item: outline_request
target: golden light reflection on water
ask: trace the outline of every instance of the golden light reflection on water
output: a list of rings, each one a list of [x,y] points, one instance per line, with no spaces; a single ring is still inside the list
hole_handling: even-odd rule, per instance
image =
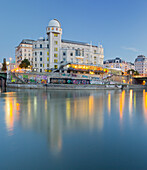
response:
[[[70,122],[71,114],[70,101],[70,99],[66,99],[66,119],[68,124]]]
[[[109,91],[108,96],[108,112],[110,116],[111,110],[111,93]]]
[[[94,97],[93,96],[89,96],[89,115],[91,116],[93,114],[94,104]]]
[[[136,112],[136,92],[134,92],[134,109]]]
[[[132,107],[133,95],[133,90],[131,88],[129,95],[129,115],[132,116]]]
[[[144,113],[145,120],[147,123],[147,93],[144,88],[143,93],[143,101],[142,99],[143,103]]]
[[[14,115],[13,110],[14,106],[13,108],[13,102],[12,98],[6,98],[5,111],[5,117],[6,127],[10,135],[14,134],[13,133],[14,123]]]
[[[125,101],[125,91],[124,89],[120,95],[119,104],[119,105],[120,118],[122,121],[123,117],[123,113]]]
[[[9,136],[13,135],[15,121],[19,121],[20,111],[20,102],[19,104],[16,100],[16,97],[11,97],[16,93],[11,92],[9,93],[5,93],[6,97],[5,98],[5,122],[7,131]]]

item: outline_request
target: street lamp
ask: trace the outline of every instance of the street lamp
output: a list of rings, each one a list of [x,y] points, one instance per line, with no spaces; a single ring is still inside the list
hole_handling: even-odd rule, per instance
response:
[[[10,57],[9,59],[11,64],[11,62],[12,58]]]

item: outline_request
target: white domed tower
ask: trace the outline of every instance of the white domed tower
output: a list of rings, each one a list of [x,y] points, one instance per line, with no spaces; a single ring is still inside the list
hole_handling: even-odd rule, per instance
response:
[[[48,67],[56,69],[59,68],[60,58],[60,53],[61,43],[61,39],[62,31],[60,23],[57,19],[54,19],[50,21],[46,30],[48,36],[49,46],[49,58],[50,66]]]

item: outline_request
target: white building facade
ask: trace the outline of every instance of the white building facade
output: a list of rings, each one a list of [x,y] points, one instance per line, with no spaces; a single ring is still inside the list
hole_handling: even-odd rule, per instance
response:
[[[118,57],[114,59],[110,59],[103,62],[105,63],[103,63],[105,68],[112,68],[121,69],[123,72],[127,72],[127,70],[134,69],[135,68],[133,63],[129,62],[127,62]]]
[[[136,57],[138,58],[135,59],[135,71],[136,69],[139,73],[140,74],[147,74],[147,57],[144,56],[144,55],[140,55]]]
[[[102,45],[96,46],[91,45],[91,44],[73,41],[66,40],[62,40],[62,29],[59,21],[55,19],[49,22],[49,24],[46,29],[47,37],[48,38],[41,38],[36,41],[32,41],[32,56],[33,60],[32,67],[33,65],[33,70],[39,72],[45,72],[49,70],[52,70],[59,69],[61,64],[66,64],[70,63],[92,65],[97,66],[101,66],[103,65],[104,51]],[[16,54],[16,55],[18,59],[18,54]]]
[[[29,60],[31,65],[33,65],[33,58],[32,54],[33,42],[35,41],[31,40],[25,39],[15,48],[15,61],[16,67],[18,67],[22,60],[27,59]]]

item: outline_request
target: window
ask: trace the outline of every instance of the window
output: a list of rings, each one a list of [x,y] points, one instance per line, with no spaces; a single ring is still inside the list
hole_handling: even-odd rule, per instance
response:
[[[94,61],[95,66],[96,65],[96,61]]]
[[[49,44],[47,44],[47,48],[49,48]]]
[[[58,37],[58,34],[54,34],[54,37]]]
[[[42,55],[42,52],[40,52],[40,55]]]
[[[54,41],[54,44],[57,45],[58,43],[58,41]]]
[[[37,58],[35,56],[35,61],[37,61]]]
[[[40,44],[40,48],[42,48],[42,44]]]
[[[96,54],[96,50],[94,50],[94,54]]]
[[[49,55],[49,52],[47,52],[47,55]]]
[[[54,48],[54,51],[58,51],[58,48]]]
[[[70,56],[73,56],[73,53],[70,53]]]
[[[54,59],[54,63],[57,63],[59,61],[56,59]]]
[[[40,69],[40,72],[42,72],[42,69]]]
[[[58,57],[58,54],[54,54],[54,57]]]
[[[40,67],[42,67],[42,64],[40,64]]]
[[[82,54],[80,49],[76,49],[78,50],[75,50],[76,56],[81,56],[81,54]]]
[[[71,62],[73,63],[73,58],[71,58]]]
[[[24,52],[26,52],[26,49],[24,49]]]
[[[82,49],[82,56],[84,56],[84,49]]]
[[[37,48],[37,45],[35,45],[35,48]]]
[[[49,67],[49,64],[47,64],[47,67]]]
[[[63,52],[63,56],[66,56],[66,52]]]
[[[26,56],[26,54],[23,55]]]
[[[56,65],[54,65],[54,68],[57,69],[59,67]]]
[[[44,68],[44,63],[43,66]]]
[[[30,56],[30,53],[27,55]]]
[[[37,54],[37,52],[35,52],[35,57]]]
[[[47,61],[49,61],[49,57],[47,57]]]
[[[96,56],[94,56],[94,59],[96,59]]]
[[[63,58],[63,61],[66,61],[66,58]]]
[[[35,67],[37,67],[37,64],[35,64]]]
[[[42,61],[42,57],[40,57],[40,61]]]

